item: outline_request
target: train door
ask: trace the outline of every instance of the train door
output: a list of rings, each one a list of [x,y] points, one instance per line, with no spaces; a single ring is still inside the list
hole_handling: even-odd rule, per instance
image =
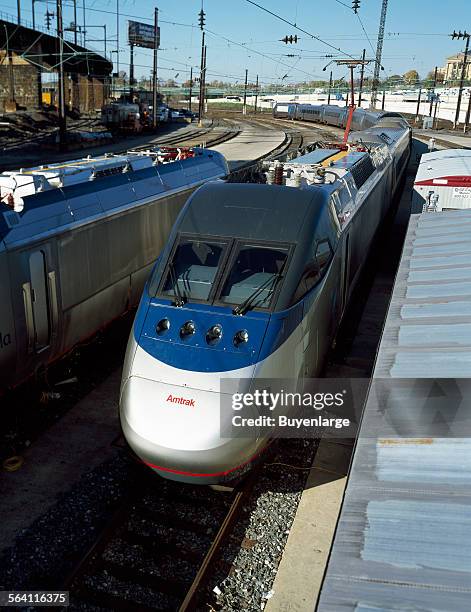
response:
[[[24,301],[29,352],[39,353],[48,348],[51,343],[53,327],[55,322],[55,305],[56,301],[55,290],[55,276],[53,272],[48,273],[46,253],[40,249],[29,254],[28,263],[30,281],[23,284],[23,297]]]
[[[46,273],[46,259],[43,251],[36,251],[29,256],[29,270],[31,282],[31,290],[30,294],[32,319],[31,324],[32,338],[34,345],[34,349],[38,352],[49,346],[50,333],[49,316],[49,307],[47,294]]]

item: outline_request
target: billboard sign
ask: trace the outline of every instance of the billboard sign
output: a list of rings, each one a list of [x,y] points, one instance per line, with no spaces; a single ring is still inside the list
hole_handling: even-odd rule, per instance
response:
[[[130,45],[154,49],[154,36],[155,30],[154,25],[147,24],[130,20],[128,28],[128,40]],[[157,30],[157,47],[160,47],[160,26]]]

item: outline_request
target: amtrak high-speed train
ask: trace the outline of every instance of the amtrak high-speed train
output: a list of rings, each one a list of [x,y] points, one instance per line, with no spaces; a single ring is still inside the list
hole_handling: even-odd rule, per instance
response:
[[[276,118],[288,118],[294,120],[299,120],[320,123],[345,129],[348,119],[350,107],[346,106],[330,105],[317,105],[297,103],[277,103],[273,109],[273,116]],[[398,112],[384,110],[378,111],[360,108],[355,108],[352,118],[351,129],[357,131],[364,130],[374,126],[380,118],[392,117],[401,118],[401,116]]]
[[[131,152],[126,155],[107,155],[0,174],[0,392],[21,382],[138,303],[145,282],[155,260],[166,241],[178,213],[193,190],[208,180],[224,176],[229,172],[224,157],[215,151],[195,149],[193,158],[164,164],[158,163],[159,149],[143,152]]]
[[[127,349],[120,396],[120,418],[126,440],[143,462],[163,477],[185,482],[212,483],[228,480],[243,473],[270,442],[266,434],[251,438],[222,437],[219,422],[231,416],[220,413],[221,380],[237,379],[240,392],[248,391],[252,380],[272,378],[295,379],[318,375],[346,308],[376,232],[390,206],[407,164],[410,151],[410,128],[403,118],[378,118],[376,126],[350,135],[349,145],[317,150],[286,163],[274,162],[267,170],[267,184],[239,184],[211,181],[193,193],[183,209],[144,290]]]

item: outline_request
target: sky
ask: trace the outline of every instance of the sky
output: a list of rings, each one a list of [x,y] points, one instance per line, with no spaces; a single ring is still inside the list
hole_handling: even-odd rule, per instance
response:
[[[246,67],[249,72],[249,81],[253,81],[258,73],[261,83],[299,82],[327,78],[331,68],[336,79],[347,75],[347,69],[333,64],[322,70],[332,59],[329,55],[341,58],[350,56],[359,57],[365,47],[367,58],[374,58],[375,54],[382,0],[361,0],[357,16],[351,9],[351,0],[256,0],[259,4],[307,32],[303,32],[265,12],[246,0],[203,0],[206,17],[206,29],[208,80],[221,80],[234,83],[243,83]],[[104,51],[103,28],[94,26],[106,24],[108,54],[117,48],[116,7],[119,3],[119,68],[129,73],[129,48],[127,44],[128,19],[153,23],[154,6],[158,6],[161,31],[161,47],[159,51],[159,78],[165,80],[173,78],[180,83],[188,79],[191,65],[196,75],[200,63],[201,31],[197,25],[201,0],[160,0],[156,3],[150,0],[77,0],[78,23],[83,25],[83,6],[85,6],[85,22],[90,46],[99,51]],[[443,66],[447,57],[463,49],[463,41],[452,40],[449,35],[454,29],[471,30],[471,0],[389,0],[382,63],[385,69],[381,77],[404,73],[415,68],[423,79],[436,65]],[[135,47],[135,77],[150,77],[152,66],[152,51]],[[36,23],[44,27],[45,10],[55,11],[55,0],[34,0]],[[0,0],[0,11],[16,17],[17,0]],[[73,21],[73,0],[63,0],[65,25]],[[32,20],[31,1],[21,0],[22,20]],[[280,38],[298,34],[298,43],[285,45]],[[115,51],[111,56],[116,66],[117,55]],[[372,75],[372,64],[365,74]]]

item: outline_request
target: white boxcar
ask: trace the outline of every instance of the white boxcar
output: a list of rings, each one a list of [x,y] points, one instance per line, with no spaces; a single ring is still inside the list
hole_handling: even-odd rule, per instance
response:
[[[461,149],[448,149],[435,151],[422,155],[414,185],[412,200],[412,213],[429,212],[440,212],[446,210],[458,210],[471,208],[471,150]]]

